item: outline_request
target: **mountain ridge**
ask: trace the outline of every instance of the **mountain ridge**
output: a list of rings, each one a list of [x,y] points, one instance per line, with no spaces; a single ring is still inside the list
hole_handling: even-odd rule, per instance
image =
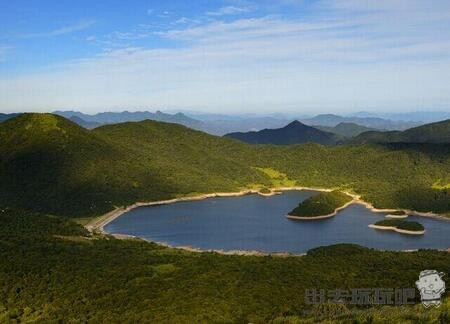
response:
[[[394,121],[378,117],[356,117],[348,116],[346,117],[333,114],[320,114],[310,118],[300,120],[309,125],[313,126],[318,125],[325,126],[334,127],[340,123],[346,122],[349,123],[354,123],[362,126],[379,129],[396,130],[401,130],[416,126],[420,123],[410,121],[406,122],[400,121]]]
[[[356,124],[357,123],[347,122],[342,122],[333,127],[316,125],[314,127],[324,131],[330,132],[342,136],[349,138],[354,137],[364,132],[371,131],[379,131],[379,129],[372,128]]]
[[[250,144],[267,144],[284,145],[308,143],[314,143],[331,145],[337,143],[339,139],[335,134],[318,129],[304,124],[297,120],[296,120],[281,128],[275,129],[266,129],[259,131],[230,133],[225,135],[225,137],[237,139]]]
[[[354,138],[354,142],[359,143],[436,143],[434,144],[443,143],[450,143],[450,119],[447,120],[431,123],[408,129],[404,131],[391,131],[387,132],[371,131],[362,133]]]

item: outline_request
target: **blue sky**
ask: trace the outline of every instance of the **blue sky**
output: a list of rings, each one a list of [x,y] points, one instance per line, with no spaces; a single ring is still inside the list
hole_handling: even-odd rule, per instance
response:
[[[208,112],[257,113],[342,113],[362,110],[377,111],[450,110],[450,2],[446,0],[423,1],[415,0],[316,0],[247,1],[243,0],[217,1],[120,1],[17,0],[0,2],[0,112],[25,111],[51,111],[57,109],[74,109],[86,112],[130,110],[196,110]]]

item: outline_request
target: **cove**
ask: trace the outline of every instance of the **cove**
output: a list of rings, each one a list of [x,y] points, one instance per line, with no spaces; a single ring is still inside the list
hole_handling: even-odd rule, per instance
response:
[[[314,221],[290,221],[284,216],[300,202],[317,193],[313,191],[301,191],[286,191],[279,195],[264,197],[256,194],[252,194],[236,197],[218,197],[195,201],[185,201],[164,205],[159,205],[136,208],[122,215],[105,226],[105,231],[112,234],[122,234],[131,235],[177,247],[190,247],[207,250],[236,250],[249,251],[303,253],[316,247],[342,243],[351,243],[373,248],[385,250],[446,249],[450,247],[450,222],[425,217],[409,216],[408,220],[421,222],[427,231],[423,236],[410,236],[387,231],[380,231],[369,228],[368,225],[383,219],[385,215],[381,213],[376,213],[359,204],[351,205],[332,218]]]

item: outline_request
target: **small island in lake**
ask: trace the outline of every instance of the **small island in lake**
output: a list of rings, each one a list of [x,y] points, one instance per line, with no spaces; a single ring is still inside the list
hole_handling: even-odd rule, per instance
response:
[[[307,220],[322,219],[332,217],[337,214],[338,211],[345,208],[353,201],[352,197],[342,192],[336,190],[329,192],[322,192],[305,200],[299,204],[300,205],[287,214],[287,218],[297,220]]]
[[[374,224],[368,226],[375,229],[386,230],[391,230],[399,233],[406,234],[421,235],[425,233],[425,229],[422,224],[417,222],[400,220],[396,219],[392,219],[388,220],[383,220],[379,221]]]
[[[397,211],[390,212],[390,213],[386,215],[386,218],[399,219],[403,219],[408,217],[408,215],[405,211],[401,210],[397,210]]]
[[[266,187],[261,187],[263,188],[259,189],[257,193],[260,195],[265,196],[269,196],[281,194],[281,192],[270,189]]]
[[[259,191],[259,193],[264,194],[270,194],[272,192],[269,188],[265,187],[261,188]]]

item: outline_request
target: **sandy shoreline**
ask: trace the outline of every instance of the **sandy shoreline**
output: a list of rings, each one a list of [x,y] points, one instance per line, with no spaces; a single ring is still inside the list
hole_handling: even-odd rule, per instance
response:
[[[407,230],[399,229],[393,226],[382,226],[373,224],[369,224],[368,227],[379,230],[383,230],[394,231],[398,233],[412,235],[423,235],[425,232],[425,230],[421,231],[411,231]]]
[[[395,219],[404,219],[408,218],[408,215],[395,215],[389,214],[385,216],[386,218]]]

